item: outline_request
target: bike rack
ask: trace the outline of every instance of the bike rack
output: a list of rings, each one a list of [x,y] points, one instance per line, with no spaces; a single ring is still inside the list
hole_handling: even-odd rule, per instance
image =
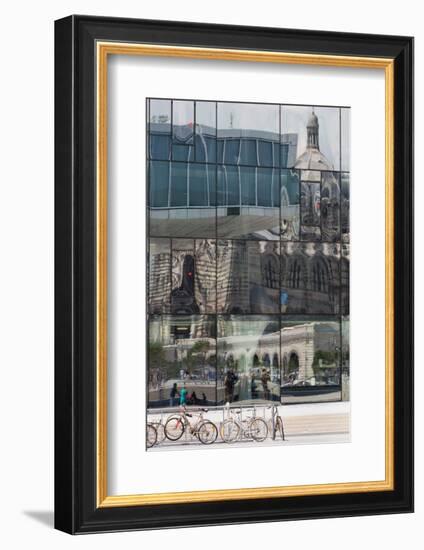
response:
[[[218,412],[222,413],[222,418],[221,422],[213,420],[219,430],[221,425],[226,419],[230,418],[231,411],[235,409],[240,410],[239,417],[239,421],[243,423],[243,416],[252,410],[252,415],[261,417],[268,423],[266,411],[271,408],[270,422],[271,420],[271,432],[270,437],[274,442],[276,439],[276,418],[278,415],[278,409],[279,405],[275,404],[257,403],[252,403],[244,405],[237,403],[228,403],[224,405],[207,407],[208,411]],[[161,419],[152,421],[165,425],[164,417],[176,413],[180,412],[180,406],[163,408],[147,409],[147,417],[158,417]],[[201,406],[186,406],[186,411],[195,414],[205,408]],[[182,444],[187,444],[191,438],[191,434],[187,431],[184,432]],[[238,440],[252,440],[252,438],[246,437],[242,430]],[[282,423],[282,440],[285,441],[284,421],[281,415]],[[161,444],[157,443],[155,446]]]

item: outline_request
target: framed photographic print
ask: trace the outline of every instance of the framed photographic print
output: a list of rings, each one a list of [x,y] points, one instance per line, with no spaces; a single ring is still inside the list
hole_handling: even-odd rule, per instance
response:
[[[78,16],[57,20],[55,30],[55,187],[56,237],[55,416],[55,525],[59,530],[78,533],[404,512],[413,510],[413,453],[412,178],[413,38]]]

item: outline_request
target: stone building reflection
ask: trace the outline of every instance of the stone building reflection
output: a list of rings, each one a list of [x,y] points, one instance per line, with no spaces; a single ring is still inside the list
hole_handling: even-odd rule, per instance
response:
[[[219,102],[151,100],[149,110],[148,137],[148,210],[149,250],[148,261],[149,365],[149,406],[167,406],[172,386],[185,384],[197,403],[214,404],[228,401],[275,400],[315,388],[322,393],[325,386],[334,392],[340,384],[341,356],[347,377],[349,361],[347,336],[340,342],[341,316],[348,327],[350,246],[349,241],[349,174],[338,172],[320,149],[320,121],[312,108],[305,128],[296,133],[280,131],[270,114],[279,118],[279,105],[252,107],[248,104],[227,104],[224,109]],[[298,140],[306,134],[306,149],[297,156]],[[249,108],[256,114],[249,119]]]

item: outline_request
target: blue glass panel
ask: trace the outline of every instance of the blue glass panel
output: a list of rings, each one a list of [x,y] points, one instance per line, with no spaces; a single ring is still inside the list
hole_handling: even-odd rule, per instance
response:
[[[273,206],[275,206],[279,207],[280,205],[281,188],[280,187],[280,172],[277,168],[272,171],[272,202]]]
[[[182,161],[186,162],[194,160],[194,149],[192,145],[179,145],[173,144],[172,149],[172,160],[178,161]]]
[[[258,198],[258,206],[272,206],[272,169],[266,168],[258,168],[257,172],[258,186],[257,194]]]
[[[222,163],[224,160],[223,156],[224,154],[224,140],[222,139],[217,139],[217,163]]]
[[[155,134],[151,133],[150,136],[150,158],[153,160],[169,160],[170,156],[170,146],[171,140],[169,135],[163,134]]]
[[[242,200],[242,205],[256,205],[256,169],[251,167],[240,167],[241,190]]]
[[[255,166],[258,164],[257,157],[256,140],[252,139],[247,139],[243,138],[241,140],[240,163],[246,165]]]
[[[227,205],[240,205],[240,199],[239,176],[237,167],[231,166],[226,167],[227,181]]]
[[[190,183],[189,194],[189,206],[208,206],[210,200],[213,207],[215,200],[215,166],[211,166],[204,164],[195,164],[193,163],[189,165],[189,179]]]
[[[224,151],[225,157],[225,163],[232,164],[236,164],[238,163],[240,144],[240,140],[236,139],[226,139],[225,142],[225,147]]]
[[[273,142],[273,164],[275,167],[279,167],[280,165],[280,143],[278,142]]]
[[[289,146],[288,142],[287,144],[282,144],[281,147],[281,166],[282,168],[286,168],[288,164]]]
[[[150,204],[151,207],[164,207],[168,206],[169,171],[169,162],[151,161],[149,164],[149,170]]]
[[[223,166],[218,168],[218,205],[223,206],[234,206],[240,204],[240,198],[239,181],[238,168],[234,166]]]
[[[273,142],[270,141],[258,140],[258,149],[259,165],[262,166],[269,166],[269,167],[273,166]]]
[[[214,137],[210,136],[200,135],[202,136],[197,135],[195,139],[196,157],[196,162],[207,162],[212,163],[216,161],[216,141]]]
[[[187,179],[188,169],[187,171],[188,166],[186,163],[176,162],[171,164],[171,192],[170,207],[187,206],[187,197],[188,177]]]

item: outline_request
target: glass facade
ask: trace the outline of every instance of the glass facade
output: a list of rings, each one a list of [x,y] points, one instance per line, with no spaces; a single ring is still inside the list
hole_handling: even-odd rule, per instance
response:
[[[342,398],[341,357],[347,357],[343,366],[348,373],[348,355],[343,352],[349,333],[341,340],[342,322],[348,327],[349,303],[349,108],[321,107],[191,100],[149,99],[147,107],[148,286],[149,346],[148,353],[149,407],[169,406],[171,389],[185,384],[193,403],[221,404],[225,402],[329,400]]]

